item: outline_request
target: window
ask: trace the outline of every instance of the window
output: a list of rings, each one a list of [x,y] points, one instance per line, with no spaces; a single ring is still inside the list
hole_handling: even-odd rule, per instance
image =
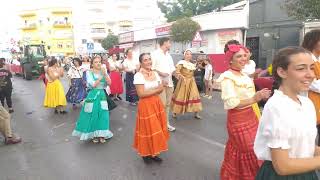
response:
[[[72,44],[70,42],[66,44],[66,48],[70,48],[68,49],[72,48]]]
[[[63,47],[62,43],[58,43],[57,46],[57,48],[63,48]]]

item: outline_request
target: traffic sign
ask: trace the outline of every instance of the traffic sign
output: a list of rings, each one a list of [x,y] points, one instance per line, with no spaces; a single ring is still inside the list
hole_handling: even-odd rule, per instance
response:
[[[196,32],[196,33],[192,41],[195,42],[201,42],[202,40],[202,38],[199,32],[200,31]]]
[[[93,50],[94,48],[94,43],[87,43],[87,49],[89,50]]]

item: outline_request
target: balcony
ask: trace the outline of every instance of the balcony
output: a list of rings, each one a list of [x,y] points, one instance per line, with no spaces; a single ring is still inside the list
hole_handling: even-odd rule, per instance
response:
[[[53,27],[56,28],[72,28],[72,24],[68,22],[64,22],[56,21],[53,23]]]
[[[20,28],[23,30],[33,30],[37,29],[37,24],[36,23],[33,23],[29,24],[25,24]]]
[[[132,27],[133,26],[133,22],[128,20],[122,20],[124,21],[119,21],[119,26],[122,27]]]
[[[106,29],[102,28],[94,28],[93,30],[92,28],[90,32],[91,38],[95,39],[99,39],[104,38],[107,36],[107,32]]]
[[[51,11],[52,14],[55,15],[61,15],[68,14],[72,14],[72,10],[69,8],[53,8]]]
[[[31,11],[25,11],[23,12],[22,12],[18,15],[22,18],[26,18],[35,17],[36,15],[36,13]]]

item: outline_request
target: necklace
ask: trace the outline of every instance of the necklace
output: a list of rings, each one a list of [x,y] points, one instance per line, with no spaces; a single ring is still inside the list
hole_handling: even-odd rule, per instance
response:
[[[237,72],[241,72],[241,70],[239,69],[237,69],[230,67],[230,69]]]
[[[140,72],[142,73],[145,78],[145,79],[150,80],[154,80],[155,79],[155,75],[151,69],[150,71],[143,68],[140,68]]]

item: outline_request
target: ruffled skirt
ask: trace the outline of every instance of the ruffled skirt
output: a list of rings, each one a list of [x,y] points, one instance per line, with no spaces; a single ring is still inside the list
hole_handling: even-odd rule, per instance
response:
[[[58,106],[66,106],[67,104],[66,98],[65,96],[64,89],[60,81],[58,79],[52,82],[48,82],[46,88],[45,96],[44,101],[44,107],[53,108],[57,107]]]
[[[224,158],[221,169],[220,175],[222,180],[253,180],[257,173],[262,162],[258,160],[254,152],[253,146],[258,126],[258,122],[257,117],[252,108],[253,107],[249,107],[244,109],[236,109],[228,110],[227,118],[227,122],[228,138],[225,150]]]
[[[77,136],[80,137],[80,140],[87,140],[92,139],[96,137],[103,137],[107,139],[112,137],[113,135],[114,134],[110,131],[109,122],[109,111],[101,106],[101,101],[106,101],[106,95],[103,89],[94,89],[90,90],[86,99],[86,101],[90,99],[93,103],[92,112],[89,112],[85,110],[87,101],[84,105],[81,110],[80,115],[76,123],[76,126],[72,134],[73,136]]]
[[[85,87],[83,83],[83,79],[81,78],[73,78],[75,79],[71,79],[71,85],[66,95],[67,102],[72,103],[79,103],[84,100],[87,94]]]
[[[155,156],[159,154],[164,151],[168,151],[168,144],[169,134],[167,129],[167,125],[166,114],[162,102],[158,96],[150,96],[152,97],[143,98],[139,100],[136,120],[136,124],[133,147],[137,152],[141,156]]]

